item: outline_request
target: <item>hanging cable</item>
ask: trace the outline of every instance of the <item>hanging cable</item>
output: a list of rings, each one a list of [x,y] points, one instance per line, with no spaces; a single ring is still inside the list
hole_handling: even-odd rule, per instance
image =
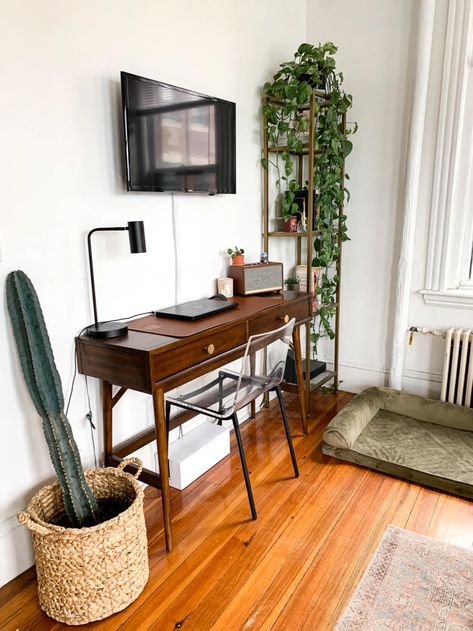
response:
[[[173,246],[174,250],[174,267],[175,271],[174,286],[174,304],[179,304],[179,280],[180,272],[178,256],[178,241],[177,218],[177,213],[175,205],[174,193],[171,193],[172,219]]]
[[[86,420],[89,422],[95,466],[97,469],[97,455],[94,434],[96,427],[93,422],[93,414],[91,408],[91,402],[88,384],[87,376],[85,376],[86,396],[87,394],[88,411],[85,416]],[[68,415],[71,402],[75,386],[78,366],[77,365],[77,353],[75,348],[74,350],[74,371],[66,406],[65,411],[66,416]],[[137,317],[148,315],[152,315],[153,311],[149,311],[107,321],[108,322],[118,320],[130,320]],[[78,334],[77,337],[80,337],[86,330],[89,326],[85,326]]]
[[[75,382],[77,374],[77,356],[75,348],[74,349],[74,369],[72,381],[69,395],[67,399],[67,404],[65,409],[65,413],[67,417],[69,409],[75,384]],[[79,333],[77,337],[80,337],[88,327],[84,327]]]
[[[95,468],[97,468],[97,456],[94,435],[94,430],[96,430],[96,427],[93,422],[93,416],[91,408],[91,403],[87,375],[85,375],[85,379],[86,393],[88,404],[88,411],[85,418],[89,421],[90,427],[91,438],[94,458]]]

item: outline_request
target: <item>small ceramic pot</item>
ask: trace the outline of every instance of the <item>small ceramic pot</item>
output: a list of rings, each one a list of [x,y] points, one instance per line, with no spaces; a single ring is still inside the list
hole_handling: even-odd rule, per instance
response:
[[[243,265],[244,263],[244,255],[238,255],[232,257],[232,265]]]
[[[285,232],[297,232],[298,220],[297,216],[291,216],[285,223],[285,224],[284,228]]]

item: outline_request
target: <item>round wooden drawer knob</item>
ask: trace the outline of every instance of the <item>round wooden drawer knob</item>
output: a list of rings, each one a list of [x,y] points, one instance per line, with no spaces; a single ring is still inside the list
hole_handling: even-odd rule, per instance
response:
[[[209,346],[204,347],[204,351],[205,351],[210,355],[212,355],[215,351],[215,346],[212,344],[207,345]]]
[[[281,319],[286,325],[289,321],[289,319],[290,319],[288,314],[287,314],[283,316],[282,315]]]

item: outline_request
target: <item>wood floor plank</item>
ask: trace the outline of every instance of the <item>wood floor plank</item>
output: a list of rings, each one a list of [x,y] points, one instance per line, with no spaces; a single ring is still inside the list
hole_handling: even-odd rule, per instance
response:
[[[420,534],[426,534],[429,530],[430,524],[437,506],[440,496],[437,492],[427,488],[421,487],[413,508],[404,526],[407,529]]]
[[[456,497],[442,494],[439,498],[434,511],[426,534],[438,540],[469,548],[473,547],[473,502]]]

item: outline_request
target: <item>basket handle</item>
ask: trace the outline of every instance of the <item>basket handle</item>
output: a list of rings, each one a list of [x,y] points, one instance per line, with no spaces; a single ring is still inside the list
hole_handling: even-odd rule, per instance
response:
[[[50,533],[49,529],[45,527],[33,520],[27,512],[23,511],[19,513],[18,512],[17,517],[19,523],[25,525],[32,531],[42,535],[46,535]]]
[[[141,460],[139,458],[135,457],[129,457],[131,458],[126,458],[121,461],[118,465],[118,469],[123,471],[125,467],[129,465],[129,464],[133,464],[137,467],[137,471],[134,475],[135,479],[139,479],[138,478],[141,473],[143,469],[143,464]]]

